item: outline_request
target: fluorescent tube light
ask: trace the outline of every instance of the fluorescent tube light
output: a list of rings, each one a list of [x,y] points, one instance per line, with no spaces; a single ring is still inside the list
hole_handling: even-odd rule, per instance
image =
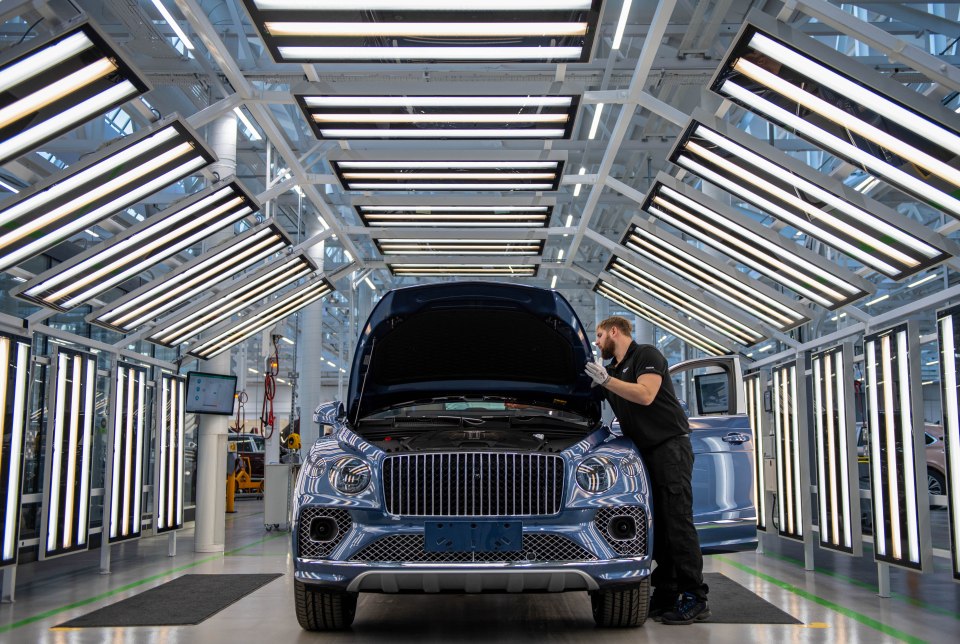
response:
[[[213,286],[225,279],[290,246],[291,242],[286,233],[269,221],[224,242],[166,274],[163,278],[149,282],[88,315],[87,321],[126,332],[159,318],[175,309],[188,300],[208,291]]]
[[[400,276],[536,276],[537,270],[537,265],[457,264],[438,264],[407,263],[403,264],[387,264],[393,275]]]
[[[174,117],[120,140],[103,151],[71,167],[67,175],[58,174],[5,202],[0,210],[0,224],[7,232],[0,235],[0,269],[8,268],[47,250],[76,233],[134,204],[144,197],[188,176],[213,161],[214,157],[187,126]]]
[[[286,337],[282,337],[281,340],[286,343],[290,345],[294,345],[295,343],[294,341]]]
[[[376,245],[382,254],[439,254],[488,255],[499,254],[522,255],[541,255],[544,244],[543,240],[505,239],[384,239],[375,239]]]
[[[558,277],[555,273],[552,277],[551,281],[551,285],[550,288],[555,290],[556,286]]]
[[[595,138],[599,125],[604,104],[602,103],[596,103],[594,109],[594,113],[588,137],[591,141]]]
[[[111,385],[111,396],[113,403],[111,410],[112,421],[108,424],[112,429],[107,441],[107,480],[110,484],[105,491],[105,513],[104,524],[109,527],[107,534],[110,543],[137,538],[141,535],[141,515],[140,500],[142,496],[143,481],[142,477],[144,416],[146,412],[146,382],[149,376],[147,368],[125,363],[118,362]]]
[[[958,348],[960,344],[960,307],[953,307],[937,312],[941,394],[941,402],[943,413],[943,422],[948,488],[945,492],[950,499],[960,499],[960,402],[960,389],[958,389]],[[960,540],[960,505],[953,503],[948,504],[951,542],[952,566],[952,573],[955,580],[960,579],[960,549],[957,544]]]
[[[573,96],[442,96],[438,95],[376,96],[376,106],[370,106],[373,95],[355,96],[346,96],[338,95],[324,96],[302,95],[302,100],[308,108],[346,108],[365,109],[390,107],[395,108],[423,107],[434,108],[469,108],[482,106],[486,109],[503,107],[514,108],[568,107],[574,103]]]
[[[595,288],[596,292],[610,300],[620,304],[639,316],[689,344],[710,355],[723,355],[728,353],[728,349],[704,334],[677,320],[675,316],[665,310],[637,299],[618,288],[601,280]]]
[[[591,9],[591,0],[486,0],[483,7],[484,11],[563,11],[586,10]],[[350,5],[353,11],[432,11],[445,12],[462,11],[460,7],[445,0],[360,0]],[[261,11],[304,11],[308,10],[329,11],[338,11],[343,9],[342,3],[331,0],[253,0],[254,5]]]
[[[258,204],[236,181],[226,185],[214,186],[177,203],[166,210],[134,225],[100,245],[96,246],[45,272],[12,291],[16,295],[48,307],[65,310],[90,300],[191,246],[227,226],[234,224],[257,210]]]
[[[157,428],[154,449],[157,456],[154,471],[154,499],[155,533],[161,533],[177,530],[183,527],[183,455],[185,423],[184,410],[186,378],[163,373],[158,384],[160,395],[160,404],[157,410]]]
[[[622,8],[617,25],[612,43],[612,49],[617,51],[620,47],[625,29],[629,16],[632,0],[623,0]]]
[[[241,106],[236,106],[233,111],[246,129],[250,134],[251,141],[260,141],[262,138],[259,132],[240,107]]]
[[[190,40],[169,11],[160,0],[152,0],[153,4],[158,10],[166,22],[172,29],[187,49],[192,51],[195,48]]]
[[[357,212],[366,225],[372,227],[421,227],[426,226],[447,227],[545,227],[553,210],[553,206],[507,206],[503,207],[489,206],[375,206],[357,205]]]
[[[16,564],[19,545],[22,478],[23,474],[25,435],[27,427],[27,397],[30,380],[30,362],[31,342],[29,338],[0,333],[0,409],[5,410],[5,419],[0,425],[0,445],[3,449],[0,465],[0,479],[4,500],[0,514],[0,527],[2,534],[0,545],[0,567]]]
[[[755,438],[756,442],[755,449],[756,453],[763,453],[763,440],[766,433],[766,427],[763,421],[766,417],[763,406],[763,391],[766,382],[761,382],[761,375],[759,371],[743,376],[746,398],[747,416],[750,423],[751,433]],[[767,528],[765,464],[763,458],[754,458],[754,486],[756,502],[757,529],[766,532]]]
[[[871,306],[886,300],[889,299],[889,294],[885,294],[872,300],[865,303],[864,306]]]
[[[579,196],[582,187],[582,183],[576,183],[574,187],[573,195],[575,198]],[[581,176],[585,174],[585,168],[582,166],[577,174]]]
[[[98,29],[89,23],[83,23],[62,34],[27,43],[28,51],[16,46],[0,60],[0,91],[10,96],[12,100],[0,109],[0,165],[149,90],[149,86],[138,71],[133,68]]]
[[[325,37],[329,38],[348,37],[379,38],[489,38],[523,37],[533,34],[543,37],[565,37],[586,35],[589,26],[585,22],[563,23],[528,22],[480,22],[464,23],[442,22],[288,22],[268,21],[263,24],[270,35],[277,37]],[[428,47],[429,57],[435,57],[438,53],[436,48]],[[580,52],[577,48],[569,48],[578,56]],[[491,55],[497,54],[495,50],[489,50]]]
[[[907,284],[907,288],[913,288],[928,282],[941,276],[935,272],[924,277],[913,281]]]

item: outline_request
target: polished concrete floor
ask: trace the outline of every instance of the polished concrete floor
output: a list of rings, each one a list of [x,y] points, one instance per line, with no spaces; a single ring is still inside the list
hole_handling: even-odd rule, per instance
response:
[[[960,625],[960,586],[950,579],[948,561],[939,560],[936,574],[922,576],[894,571],[892,597],[884,600],[876,595],[876,569],[869,557],[859,560],[817,551],[815,572],[804,572],[800,547],[778,541],[766,544],[767,554],[743,553],[708,556],[705,564],[708,571],[720,572],[799,619],[802,625],[741,625],[705,623],[678,627],[649,622],[640,629],[602,631],[594,627],[587,594],[523,595],[361,596],[356,622],[350,632],[333,634],[306,633],[299,628],[294,613],[289,534],[265,531],[260,500],[238,502],[238,513],[228,516],[225,554],[193,553],[191,528],[179,533],[176,557],[167,557],[168,537],[147,538],[112,549],[112,574],[99,575],[99,555],[96,551],[50,561],[23,565],[17,570],[16,603],[0,605],[0,642],[37,644],[85,642],[169,644],[200,642],[207,644],[256,642],[477,641],[635,642],[840,642],[955,641]],[[56,625],[161,584],[182,574],[247,573],[278,572],[285,574],[196,626],[64,629]]]

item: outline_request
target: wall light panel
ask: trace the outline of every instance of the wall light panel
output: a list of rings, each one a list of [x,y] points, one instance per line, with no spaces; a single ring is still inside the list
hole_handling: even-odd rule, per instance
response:
[[[467,8],[439,0],[362,0],[353,4],[345,12],[343,5],[325,0],[244,0],[244,4],[275,62],[344,62],[348,61],[398,63],[485,62],[585,62],[589,60],[601,9],[601,0],[566,0],[550,2],[544,0],[488,1],[475,8]]]
[[[643,209],[666,223],[819,305],[832,310],[874,292],[874,287],[866,280],[769,230],[750,218],[661,172],[644,202]]]
[[[61,347],[57,347],[52,356],[48,390],[45,469],[46,481],[42,506],[40,549],[40,560],[88,549],[90,492],[91,488],[93,425],[96,412],[94,405],[96,382],[96,355]]]
[[[678,285],[634,264],[614,255],[608,264],[607,271],[643,292],[653,296],[733,341],[746,346],[752,345],[765,339],[764,335],[713,306],[704,303],[702,299],[689,293]]]
[[[109,544],[141,537],[141,521],[142,513],[144,448],[149,430],[147,419],[147,382],[150,374],[147,368],[118,361],[111,384],[109,431],[107,437],[106,471],[104,501],[104,522]]]
[[[271,263],[213,296],[188,307],[172,318],[164,320],[148,338],[152,342],[169,346],[176,346],[207,329],[230,319],[233,315],[275,292],[315,273],[316,267],[312,260],[304,254],[299,254],[285,261]]]
[[[767,527],[766,485],[764,462],[764,451],[763,442],[766,435],[766,415],[763,404],[763,391],[765,384],[759,371],[744,375],[744,383],[747,413],[751,428],[752,434],[755,438],[754,463],[754,482],[755,504],[757,516],[757,529],[766,533]]]
[[[297,102],[318,139],[566,139],[570,137],[579,101],[577,96],[438,96],[408,95],[404,96],[376,95],[351,96],[294,94]]]
[[[712,90],[794,133],[911,195],[960,218],[960,201],[955,194],[960,185],[960,172],[955,161],[960,152],[960,136],[955,115],[941,105],[885,77],[874,70],[765,15],[751,12],[711,83]]]
[[[0,270],[9,268],[46,251],[78,232],[135,204],[145,197],[194,173],[214,161],[216,157],[187,125],[176,117],[170,117],[121,139],[100,152],[92,154],[62,173],[58,173],[0,204]]]
[[[325,279],[316,279],[281,295],[272,302],[252,311],[234,323],[220,326],[211,331],[209,335],[190,347],[189,354],[204,360],[211,358],[244,340],[284,319],[289,315],[333,292],[335,288]]]
[[[694,118],[679,138],[669,158],[673,163],[720,187],[787,225],[838,250],[866,266],[894,279],[902,278],[941,262],[960,251],[956,244],[876,201],[868,198],[837,181],[738,129],[726,126],[710,115],[697,111]]]
[[[181,529],[184,523],[183,506],[185,410],[185,398],[186,378],[162,372],[158,387],[158,398],[154,453],[155,457],[154,472],[154,499],[155,533],[161,533]]]
[[[706,332],[699,331],[691,326],[679,321],[674,313],[663,308],[650,303],[644,302],[611,284],[600,280],[594,287],[595,292],[627,308],[637,315],[695,347],[709,355],[722,355],[730,353],[729,349],[720,342],[714,339]]]
[[[946,458],[947,490],[952,561],[952,573],[955,580],[960,581],[960,501],[960,421],[960,350],[960,307],[952,307],[938,312],[937,317],[942,410],[943,414]]]
[[[654,264],[678,275],[704,290],[780,330],[790,329],[808,320],[808,316],[786,298],[769,287],[755,280],[749,281],[733,269],[723,266],[713,257],[676,236],[654,228],[645,222],[634,222],[621,241],[623,245]]]
[[[21,500],[24,460],[25,434],[28,420],[29,386],[31,379],[31,339],[24,337],[0,332],[0,407],[3,411],[0,417],[0,531],[0,567],[16,564],[19,545]]]
[[[178,308],[191,299],[206,292],[217,283],[289,247],[291,242],[287,234],[273,222],[266,222],[218,245],[207,252],[187,262],[160,278],[150,282],[88,315],[86,321],[127,333],[142,325],[156,320]]]
[[[126,102],[150,90],[150,86],[140,72],[134,68],[92,23],[85,22],[55,36],[32,40],[10,48],[0,59],[0,164],[7,162]]]
[[[873,515],[875,560],[915,570],[926,570],[930,567],[931,549],[927,489],[917,472],[926,472],[919,358],[919,339],[913,322],[864,336],[864,358],[866,373],[868,447]]]
[[[857,454],[857,443],[853,393],[851,384],[854,380],[853,369],[853,348],[849,343],[816,353],[812,355],[813,384],[813,418],[816,447],[819,542],[821,547],[857,556],[862,555],[861,524]]]
[[[388,160],[340,161],[330,161],[345,190],[384,191],[444,191],[448,190],[503,191],[558,191],[563,169],[563,161],[517,160],[494,161],[458,160],[454,159],[445,161],[392,161]]]
[[[773,368],[773,397],[774,431],[777,479],[778,534],[782,537],[803,541],[806,537],[806,531],[810,523],[810,498],[809,453],[806,408],[806,386],[803,358],[796,362]]]
[[[132,226],[107,241],[71,258],[12,290],[13,294],[41,305],[60,310],[68,310],[89,301],[199,242],[217,231],[234,224],[257,211],[260,206],[235,180],[227,184],[214,186],[177,203],[164,211]]]

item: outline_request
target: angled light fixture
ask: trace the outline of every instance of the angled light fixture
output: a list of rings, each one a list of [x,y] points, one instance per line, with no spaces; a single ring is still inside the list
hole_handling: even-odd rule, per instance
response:
[[[268,327],[273,325],[300,309],[332,293],[335,288],[325,279],[319,278],[286,292],[274,300],[252,311],[247,315],[232,323],[219,326],[212,331],[208,337],[200,339],[198,343],[190,347],[189,354],[204,360],[213,357]]]
[[[8,268],[46,251],[78,232],[129,207],[145,197],[194,173],[215,160],[215,156],[186,124],[177,117],[169,117],[145,129],[123,138],[97,153],[70,167],[66,175],[59,173],[0,204],[0,269]]]
[[[704,303],[701,298],[693,296],[667,275],[657,275],[617,256],[613,256],[607,266],[607,271],[638,289],[677,309],[690,318],[695,320],[737,343],[746,346],[762,341],[766,337],[754,329],[710,305]]]
[[[651,303],[645,302],[629,294],[625,291],[601,279],[594,287],[595,291],[606,298],[627,308],[637,315],[693,346],[710,355],[723,355],[729,353],[728,348],[705,333],[698,331],[689,325],[679,321],[676,315],[668,310]]]
[[[96,385],[96,355],[57,346],[51,358],[51,386],[48,391],[46,457],[47,480],[41,513],[40,560],[87,549],[89,545],[89,512],[91,485],[93,428],[95,415],[94,400]]]
[[[914,321],[864,336],[864,361],[866,369],[867,421],[871,495],[873,514],[875,560],[915,570],[926,571],[930,566],[931,553],[928,492],[917,472],[926,472],[922,403],[920,380],[919,335]]]
[[[439,264],[415,263],[388,263],[388,267],[393,275],[398,276],[424,277],[441,276],[507,276],[511,277],[530,276],[536,276],[538,265],[484,264],[453,264],[449,263]]]
[[[868,281],[827,261],[815,253],[771,231],[752,219],[661,172],[644,201],[643,209],[664,222],[819,305],[832,310],[873,292],[874,288]]]
[[[345,190],[394,190],[441,191],[445,190],[506,191],[557,191],[562,174],[563,161],[536,160],[524,161],[477,161],[473,160],[427,161],[331,161],[333,167]]]
[[[31,378],[31,342],[29,338],[0,332],[0,409],[4,410],[0,421],[0,532],[0,568],[17,563],[21,517],[21,495],[23,475],[25,436],[28,421],[29,389]]]
[[[107,527],[107,539],[111,543],[138,538],[141,534],[141,505],[143,494],[143,471],[145,436],[148,430],[146,397],[149,372],[148,368],[118,361],[111,384],[111,404],[109,425],[111,429],[107,437],[106,471],[104,497],[104,523]]]
[[[398,239],[380,238],[374,240],[382,255],[542,255],[545,240],[539,239],[480,239],[472,238],[450,239]]]
[[[207,329],[229,319],[236,313],[254,304],[266,296],[313,274],[317,268],[309,257],[301,253],[286,260],[271,263],[213,296],[190,306],[170,319],[164,320],[148,338],[152,342],[169,346],[178,345]]]
[[[554,206],[443,206],[439,205],[401,206],[357,205],[355,207],[362,221],[369,227],[545,227],[548,223]]]
[[[849,383],[853,381],[853,349],[851,344],[847,343],[840,346],[818,352],[812,355],[813,418],[816,447],[819,542],[821,547],[856,556],[862,555],[860,507],[854,407],[853,391]]]
[[[767,415],[764,409],[764,400],[763,396],[765,384],[764,373],[760,370],[744,375],[743,380],[746,398],[746,412],[755,441],[754,460],[754,497],[756,501],[757,529],[763,532],[767,532],[767,520],[765,458],[763,442],[767,434]]]
[[[805,314],[784,296],[756,280],[748,280],[738,272],[720,264],[711,256],[676,236],[654,228],[645,222],[635,222],[620,242],[626,247],[652,263],[676,274],[708,292],[776,328],[783,331],[792,328],[810,319]]]
[[[393,62],[397,63],[480,62],[585,62],[589,59],[601,9],[601,0],[495,0],[484,2],[482,7],[466,8],[440,0],[360,0],[345,11],[343,5],[327,0],[244,0],[244,5],[276,62]]]
[[[158,387],[157,416],[154,449],[155,456],[154,477],[154,499],[155,533],[161,533],[181,529],[184,523],[183,506],[185,415],[185,400],[186,378],[162,372]]]
[[[292,243],[286,233],[274,223],[266,222],[222,243],[155,280],[149,282],[88,315],[86,321],[127,333],[148,322],[153,321],[174,310],[190,299],[208,291],[215,284],[289,247]]]
[[[178,202],[167,209],[136,224],[117,235],[60,264],[12,290],[12,294],[50,308],[68,310],[88,301],[206,238],[224,227],[232,225],[258,210],[258,203],[238,182],[232,181],[225,185],[216,185]]]
[[[150,90],[150,86],[139,71],[134,68],[93,24],[86,22],[56,36],[30,41],[22,46],[11,47],[0,59],[0,135],[0,165]]]
[[[952,572],[954,580],[960,580],[960,509],[960,504],[955,501],[960,498],[960,377],[960,307],[955,306],[938,312],[937,317],[942,412],[946,454],[947,494],[949,501],[949,518],[952,560]]]
[[[711,89],[911,195],[960,218],[960,199],[954,196],[960,185],[960,170],[953,161],[960,153],[960,133],[954,113],[893,81],[862,64],[769,17],[755,12],[751,13],[711,83]]]
[[[894,279],[902,278],[945,260],[960,251],[955,244],[880,203],[864,196],[769,145],[698,110],[693,119],[679,138],[669,158],[675,164],[720,187],[791,227],[836,249],[868,267]]]
[[[570,138],[579,100],[576,96],[527,96],[375,95],[347,96],[294,94],[317,139],[565,139]]]
[[[778,517],[778,534],[782,537],[802,541],[809,539],[810,513],[810,499],[809,452],[806,411],[806,395],[804,357],[800,357],[797,361],[773,368],[773,409],[777,483]]]

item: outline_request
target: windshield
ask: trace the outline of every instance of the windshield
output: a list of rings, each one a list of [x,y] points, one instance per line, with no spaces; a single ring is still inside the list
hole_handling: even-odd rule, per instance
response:
[[[395,406],[366,416],[361,422],[410,418],[415,419],[435,419],[452,418],[477,421],[506,422],[528,418],[547,419],[585,426],[589,424],[588,419],[574,413],[541,406],[520,403],[505,399],[485,397],[477,399],[461,398],[447,398],[418,401]]]

